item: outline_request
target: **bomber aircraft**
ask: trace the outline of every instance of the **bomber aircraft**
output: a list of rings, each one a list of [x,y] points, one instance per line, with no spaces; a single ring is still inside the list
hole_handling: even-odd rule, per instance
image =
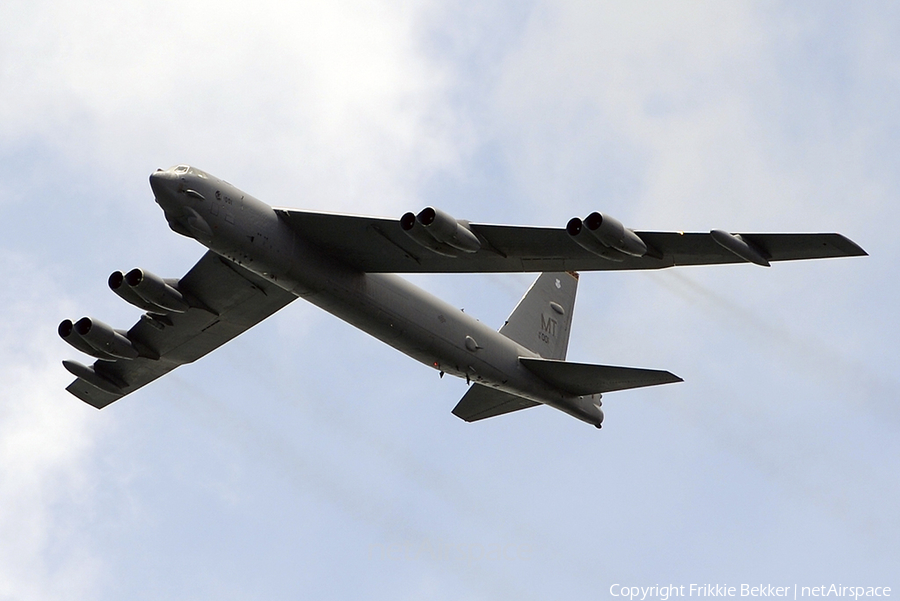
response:
[[[209,250],[182,279],[163,279],[143,269],[112,273],[107,284],[121,298],[146,311],[129,331],[115,329],[90,317],[63,321],[57,330],[64,340],[97,360],[90,366],[67,360],[62,363],[76,378],[66,389],[98,410],[184,364],[208,354],[300,296],[437,371],[463,378],[471,385],[452,413],[470,422],[544,404],[600,428],[604,418],[601,403],[602,393],[683,381],[668,371],[567,362],[566,356],[578,280],[581,271],[660,269],[674,266],[749,262],[764,266],[776,261],[867,255],[861,247],[839,234],[732,233],[721,230],[699,233],[632,231],[610,216],[595,211],[583,219],[573,217],[564,228],[473,224],[431,207],[393,219],[273,208],[226,182],[189,165],[180,165],[151,174],[150,185],[172,231],[199,241]],[[541,272],[498,332],[396,275],[400,273],[483,273],[488,272]]]

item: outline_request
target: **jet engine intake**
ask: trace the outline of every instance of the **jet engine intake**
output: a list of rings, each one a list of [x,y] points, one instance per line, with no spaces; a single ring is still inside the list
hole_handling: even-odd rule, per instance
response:
[[[609,216],[593,211],[584,221],[585,226],[594,236],[606,245],[628,255],[639,257],[647,254],[647,245],[632,230],[625,228],[621,222]]]
[[[148,312],[153,313],[164,314],[168,311],[160,306],[149,302],[143,298],[125,282],[125,274],[120,271],[115,271],[108,277],[108,286],[113,292],[128,303]]]
[[[448,214],[432,207],[427,207],[415,215],[407,212],[400,220],[401,227],[412,239],[435,252],[449,256],[458,256],[458,251],[473,253],[481,249],[481,243],[475,235],[469,228],[467,222],[457,220]]]
[[[460,252],[456,249],[435,239],[417,220],[415,213],[409,212],[403,215],[400,220],[401,229],[405,233],[419,245],[428,249],[437,254],[444,256],[453,258],[459,256]]]
[[[573,217],[568,223],[566,227],[566,231],[577,244],[586,250],[602,258],[616,262],[622,262],[625,258],[623,254],[612,248],[606,245],[597,238],[584,226],[584,222],[579,217]]]
[[[102,351],[92,346],[79,335],[75,330],[74,323],[69,319],[65,319],[58,325],[58,333],[61,338],[79,351],[99,359],[106,360],[115,360],[117,357]]]
[[[83,341],[96,350],[116,358],[127,359],[134,359],[141,355],[122,331],[115,330],[104,323],[88,317],[84,317],[78,321],[74,323],[74,332],[78,334]],[[62,335],[65,323],[60,324],[60,334]]]
[[[128,288],[145,301],[160,308],[169,313],[182,313],[188,310],[190,306],[186,299],[177,289],[178,280],[171,280],[167,281],[147,271],[136,268],[124,275],[124,282]],[[110,280],[111,288],[113,283],[111,275]]]

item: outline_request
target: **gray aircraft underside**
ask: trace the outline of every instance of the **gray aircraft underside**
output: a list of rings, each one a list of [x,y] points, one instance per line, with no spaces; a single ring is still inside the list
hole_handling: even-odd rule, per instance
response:
[[[60,323],[59,333],[69,344],[97,359],[89,366],[70,360],[62,363],[77,378],[66,390],[96,408],[104,407],[183,364],[195,361],[300,297],[311,302],[443,374],[448,373],[473,383],[452,412],[470,422],[544,403],[598,427],[602,426],[601,393],[682,381],[666,371],[565,362],[579,271],[665,268],[670,266],[751,262],[767,266],[773,261],[866,255],[858,245],[838,234],[734,234],[719,230],[703,233],[630,231],[613,218],[599,213],[570,220],[565,228],[551,228],[472,224],[430,207],[398,220],[273,208],[217,178],[190,166],[181,165],[150,175],[151,188],[172,230],[201,242],[209,250],[182,279],[163,279],[141,269],[112,273],[108,285],[125,300],[146,311],[129,331],[117,330],[89,317]],[[486,272],[542,272],[498,332],[394,274],[399,273],[481,273]]]

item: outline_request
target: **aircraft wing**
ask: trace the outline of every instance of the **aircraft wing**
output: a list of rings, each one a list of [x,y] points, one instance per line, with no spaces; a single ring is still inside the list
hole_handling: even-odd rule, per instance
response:
[[[608,253],[612,260],[590,252],[575,242],[563,228],[468,224],[468,229],[478,238],[481,248],[475,252],[461,252],[456,256],[446,256],[421,245],[402,230],[400,220],[278,208],[274,209],[286,223],[303,238],[331,255],[365,272],[400,273],[482,273],[658,269],[679,265],[719,264],[749,262],[715,240],[712,233],[694,233],[635,231],[648,247],[647,255],[636,257],[613,251]],[[833,233],[748,233],[738,235],[770,261],[777,261],[866,255],[865,251],[846,237]]]
[[[179,290],[205,308],[190,307],[186,312],[159,316],[144,314],[128,333],[128,338],[146,355],[133,359],[97,360],[90,369],[102,380],[103,390],[79,378],[66,388],[69,392],[94,407],[101,408],[136,390],[181,365],[192,362],[212,351],[271,315],[298,297],[209,251],[200,260],[179,282]],[[72,362],[63,362],[70,371]]]

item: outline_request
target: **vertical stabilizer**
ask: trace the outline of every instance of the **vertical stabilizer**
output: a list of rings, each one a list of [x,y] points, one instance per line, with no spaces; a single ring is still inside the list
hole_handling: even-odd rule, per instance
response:
[[[556,272],[541,274],[518,304],[499,333],[505,336],[548,359],[565,360],[577,288],[578,274],[574,272]]]

